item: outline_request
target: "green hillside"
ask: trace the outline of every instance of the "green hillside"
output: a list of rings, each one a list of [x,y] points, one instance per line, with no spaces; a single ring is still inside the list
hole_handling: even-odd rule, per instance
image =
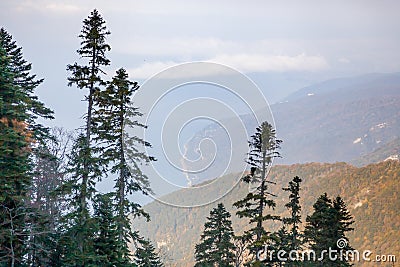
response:
[[[287,194],[281,190],[296,174],[303,179],[301,195],[301,202],[303,209],[303,221],[305,221],[306,214],[310,213],[311,207],[319,195],[325,192],[331,197],[342,196],[355,218],[355,232],[350,235],[350,240],[354,248],[361,250],[368,249],[376,253],[385,254],[397,254],[400,248],[398,240],[400,225],[400,200],[397,195],[400,190],[400,163],[396,161],[388,161],[359,168],[345,163],[314,163],[276,166],[272,168],[269,178],[277,183],[269,188],[272,192],[278,195],[275,213],[281,215],[285,214],[284,204],[287,200]],[[198,241],[206,217],[217,202],[202,207],[190,208],[183,208],[173,207],[157,202],[153,202],[144,207],[150,213],[152,221],[148,223],[138,220],[133,222],[135,228],[139,229],[145,236],[149,236],[162,251],[168,266],[193,266],[193,258],[194,246]],[[219,193],[219,189],[235,185],[235,175],[228,175],[215,180],[207,190],[198,190],[188,189],[175,192],[164,198],[177,204],[181,199],[186,199],[188,203],[197,199],[212,199]],[[232,203],[245,195],[248,191],[247,185],[240,183],[221,200],[232,214],[233,226],[236,234],[246,228],[247,222],[239,219],[234,215],[235,211],[232,207]],[[362,266],[376,266],[376,263],[371,265],[363,262]],[[279,224],[268,226],[275,229]]]

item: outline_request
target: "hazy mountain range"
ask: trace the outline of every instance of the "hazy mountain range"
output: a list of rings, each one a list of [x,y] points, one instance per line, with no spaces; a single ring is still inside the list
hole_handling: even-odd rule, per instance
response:
[[[322,162],[353,161],[376,150],[399,137],[400,129],[400,73],[392,74],[372,74],[348,78],[335,79],[304,88],[290,95],[282,101],[271,106],[276,126],[278,138],[283,140],[281,152],[282,159],[277,160],[277,164],[289,164],[309,162]],[[225,167],[227,155],[230,155],[232,147],[227,138],[224,128],[216,124],[212,124],[197,133],[185,144],[186,156],[194,158],[201,153],[201,160],[193,162],[185,168],[193,169],[215,158],[212,168],[202,173],[189,174],[190,178],[194,183],[220,176]],[[250,136],[254,132],[257,125],[251,114],[239,116]],[[218,150],[216,154],[214,147],[200,146],[201,140],[211,139],[217,144]],[[229,120],[225,120],[224,124],[229,124]],[[244,154],[239,160],[245,159]],[[240,164],[234,162],[233,166]],[[230,132],[231,136],[236,132]],[[392,155],[381,155],[387,157]]]
[[[273,213],[281,215],[285,214],[284,204],[287,200],[287,195],[281,190],[296,174],[303,179],[302,189],[303,223],[306,215],[310,213],[312,205],[319,195],[326,192],[332,197],[339,195],[343,197],[355,219],[355,232],[351,234],[350,241],[356,249],[369,249],[375,253],[397,253],[400,249],[398,241],[400,216],[400,205],[398,194],[400,187],[400,103],[400,73],[393,74],[373,74],[349,78],[331,80],[304,88],[292,94],[279,103],[272,105],[278,136],[283,142],[281,151],[282,159],[278,160],[272,169],[269,178],[277,183],[269,189],[277,196],[277,208]],[[149,223],[138,221],[133,222],[134,227],[150,238],[161,251],[168,266],[193,266],[194,245],[198,242],[206,217],[217,202],[201,207],[187,208],[172,207],[155,201],[145,206],[152,219]],[[234,229],[238,234],[247,227],[247,221],[238,219],[231,204],[248,192],[248,186],[237,181],[240,174],[231,174],[225,173],[222,177],[208,181],[206,187],[201,186],[209,179],[219,177],[217,172],[204,174],[199,173],[191,176],[193,184],[200,183],[199,187],[182,189],[162,197],[166,202],[173,203],[193,204],[201,200],[212,200],[228,191],[218,202],[223,202],[232,215]],[[230,146],[226,139],[226,134],[220,126],[211,124],[195,134],[185,146],[187,155],[193,156],[199,153],[199,142],[205,138],[211,139],[218,145],[218,152],[222,154],[214,159],[214,164],[222,164],[218,157],[229,154]],[[252,133],[256,126],[250,115],[241,116],[247,130]],[[202,160],[210,160],[214,155],[212,150],[203,145],[201,152]],[[224,166],[217,166],[215,170],[221,170]],[[364,263],[359,266],[376,266]],[[276,225],[268,225],[272,230]]]

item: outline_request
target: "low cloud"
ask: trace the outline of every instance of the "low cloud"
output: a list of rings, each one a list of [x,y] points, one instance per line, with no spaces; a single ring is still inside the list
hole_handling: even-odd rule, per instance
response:
[[[35,1],[31,0],[23,0],[21,1],[13,1],[12,3],[8,3],[10,8],[18,12],[31,12],[33,11],[38,12],[42,12],[50,15],[59,14],[68,14],[75,13],[84,12],[88,10],[88,8],[80,3],[79,2],[74,4],[70,3],[64,3],[59,1],[43,0],[39,0]]]
[[[245,73],[258,72],[282,72],[305,71],[320,71],[328,68],[329,66],[325,58],[318,56],[309,56],[303,53],[295,56],[279,55],[247,54],[223,54],[203,61],[212,62],[222,64],[233,68]],[[142,79],[146,79],[168,68],[183,62],[167,61],[166,62],[158,61],[156,62],[148,62],[136,68],[129,69],[132,78]],[[211,70],[204,73],[194,73],[186,72],[179,75],[191,75],[189,77],[209,75]]]
[[[248,54],[226,55],[221,55],[211,59],[209,61],[220,63],[233,67],[243,72],[276,72],[299,71],[317,71],[325,69],[329,66],[327,62],[322,56],[308,56],[303,53],[295,56],[279,55]]]
[[[145,63],[140,66],[136,68],[128,69],[128,72],[131,78],[136,79],[147,79],[168,68],[176,65],[180,63],[172,61],[160,62],[162,61],[160,61],[156,61],[158,62]]]
[[[44,7],[46,8],[46,9],[53,12],[69,13],[73,13],[83,11],[81,10],[83,9],[76,5],[60,3],[50,3]]]

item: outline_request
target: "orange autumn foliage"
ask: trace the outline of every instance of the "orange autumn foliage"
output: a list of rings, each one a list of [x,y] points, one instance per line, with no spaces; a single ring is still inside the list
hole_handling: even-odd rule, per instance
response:
[[[26,150],[29,151],[31,150],[31,144],[35,142],[35,139],[34,141],[32,131],[28,130],[28,125],[27,123],[23,121],[19,121],[15,119],[11,119],[11,120],[5,117],[1,117],[3,118],[0,118],[0,122],[6,126],[7,127],[12,127],[14,131],[24,136],[25,142],[27,143],[27,147]]]

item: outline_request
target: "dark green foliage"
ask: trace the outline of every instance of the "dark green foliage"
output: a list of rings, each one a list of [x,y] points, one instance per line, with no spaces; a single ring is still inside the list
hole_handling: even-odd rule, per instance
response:
[[[289,182],[289,186],[282,190],[289,192],[289,202],[284,205],[290,212],[290,216],[282,219],[285,226],[283,229],[286,231],[285,228],[286,226],[288,230],[286,237],[284,232],[280,233],[282,237],[283,246],[287,252],[299,250],[301,249],[302,241],[302,235],[299,230],[299,226],[302,224],[301,217],[301,208],[299,200],[300,200],[300,183],[303,181],[297,176],[295,176],[292,181]],[[289,259],[285,266],[299,266],[299,262],[293,262]]]
[[[58,236],[56,231],[52,224],[51,217],[46,213],[38,207],[32,206],[26,214],[26,233],[28,237],[26,243],[27,249],[26,262],[28,266],[50,266],[54,265],[57,257],[57,238]]]
[[[13,40],[11,35],[2,27],[0,30],[0,44],[4,49],[9,61],[8,65],[9,69],[13,76],[13,83],[19,92],[14,92],[16,97],[18,97],[21,102],[18,103],[18,111],[23,117],[15,118],[21,121],[25,121],[27,130],[29,130],[32,137],[36,142],[43,142],[48,136],[48,128],[37,122],[36,119],[40,118],[49,119],[53,119],[53,112],[42,103],[35,94],[35,89],[42,83],[44,79],[36,79],[36,75],[30,73],[33,66],[23,58],[22,48],[17,46],[16,42]],[[8,110],[12,112],[14,108]]]
[[[120,240],[119,237],[118,222],[116,218],[117,214],[115,207],[116,206],[113,202],[113,193],[106,194],[99,194],[95,197],[94,208],[94,218],[97,224],[98,229],[95,240],[94,248],[97,256],[98,266],[108,266],[113,267],[134,266],[130,258],[126,254],[125,250],[126,244],[125,240]]]
[[[336,241],[338,241],[334,239],[334,234],[332,230],[335,223],[334,214],[332,207],[332,202],[325,193],[319,197],[313,206],[314,211],[311,215],[307,216],[306,220],[307,224],[304,234],[305,234],[305,239],[309,242],[309,246],[318,256],[321,255],[322,250],[326,250],[330,248],[336,248]],[[325,258],[323,262],[325,264],[329,264],[329,259]]]
[[[247,183],[255,187],[252,192],[248,193],[244,199],[238,201],[233,204],[239,210],[236,214],[241,218],[248,218],[250,224],[254,225],[251,229],[243,233],[251,243],[250,248],[251,252],[256,259],[257,257],[257,251],[263,250],[263,245],[269,240],[268,233],[264,227],[263,222],[270,220],[277,220],[280,218],[265,212],[265,208],[275,208],[275,201],[269,197],[275,196],[268,192],[268,183],[272,183],[267,180],[268,172],[274,158],[281,156],[277,150],[280,146],[281,140],[276,139],[276,133],[272,126],[268,122],[263,122],[256,130],[256,132],[249,141],[250,151],[248,155],[247,163],[251,166],[251,170],[250,174],[242,178],[243,182]]]
[[[155,250],[155,249],[150,240],[146,240],[141,238],[138,241],[139,246],[138,246],[134,255],[134,261],[137,267],[162,267],[164,266]]]
[[[96,229],[95,221],[91,217],[89,208],[87,204],[87,199],[83,198],[81,193],[82,189],[86,192],[86,196],[90,196],[93,200],[94,193],[96,192],[94,179],[89,179],[86,185],[83,181],[84,165],[88,159],[93,160],[93,158],[87,156],[89,150],[87,146],[86,137],[80,133],[72,147],[67,169],[69,176],[60,189],[64,198],[68,204],[68,212],[63,216],[61,228],[62,234],[60,241],[63,247],[63,261],[67,263],[79,266],[83,266],[95,262],[96,258],[93,246]],[[100,170],[89,169],[91,174],[99,174]],[[96,166],[96,164],[90,164],[91,167]]]
[[[109,33],[106,29],[105,22],[97,10],[93,10],[88,18],[83,21],[83,28],[79,36],[81,39],[81,47],[77,51],[78,55],[86,61],[83,66],[77,63],[67,66],[67,70],[71,72],[68,85],[70,86],[75,85],[79,88],[89,90],[85,100],[89,102],[88,103],[84,132],[77,139],[69,159],[69,165],[68,172],[70,176],[60,190],[69,200],[69,211],[64,218],[63,229],[62,246],[65,251],[64,255],[66,263],[81,266],[95,263],[97,259],[95,253],[93,245],[96,231],[96,224],[91,216],[88,204],[94,198],[96,191],[96,182],[101,179],[105,172],[105,165],[98,156],[99,147],[92,143],[92,133],[93,125],[92,118],[94,94],[100,90],[105,84],[100,74],[104,74],[101,67],[109,65],[109,60],[105,57],[105,53],[110,50],[110,46],[106,42],[106,37]]]
[[[354,222],[353,217],[347,209],[347,207],[343,199],[339,196],[337,196],[335,200],[333,202],[333,208],[335,212],[336,217],[335,218],[337,222],[338,222],[337,227],[335,230],[336,233],[338,238],[345,238],[346,232],[353,231],[354,229],[352,226]],[[348,241],[347,237],[346,240]]]
[[[28,173],[30,169],[28,155],[28,143],[25,138],[26,131],[23,125],[26,118],[26,112],[22,104],[18,105],[24,95],[23,91],[14,84],[14,76],[10,68],[10,61],[4,49],[0,45],[0,116],[1,120],[0,125],[0,227],[0,262],[12,264],[22,262],[22,256],[24,252],[24,242],[26,237],[22,235],[25,227],[24,212],[25,206],[23,202],[30,184],[30,178]]]
[[[125,244],[122,248],[121,257],[128,261],[130,253],[128,247],[128,243],[136,238],[132,229],[130,216],[145,216],[148,220],[148,214],[144,212],[140,205],[127,198],[133,193],[140,192],[147,195],[151,191],[148,179],[141,171],[140,166],[149,162],[154,159],[139,150],[143,147],[150,147],[149,143],[135,136],[129,136],[123,127],[136,128],[141,128],[146,127],[137,121],[142,114],[134,107],[130,104],[133,92],[139,89],[138,83],[128,81],[128,75],[124,69],[119,69],[111,81],[107,83],[106,89],[95,94],[95,111],[93,114],[93,123],[94,127],[93,132],[96,136],[95,140],[104,148],[100,151],[100,156],[108,165],[112,174],[116,174],[115,185],[115,193],[113,197],[116,208],[116,215],[115,219],[119,234],[117,238],[121,244]]]
[[[309,248],[316,252],[317,257],[319,257],[324,249],[329,251],[329,249],[338,250],[343,249],[343,251],[351,250],[346,233],[354,229],[350,227],[354,222],[350,214],[347,210],[345,203],[339,196],[333,201],[325,194],[321,195],[313,206],[314,211],[311,215],[307,216],[306,222],[307,222],[304,233],[305,239],[309,243]],[[324,259],[319,263],[325,266],[351,266],[345,258],[333,261],[325,254]],[[344,248],[337,247],[337,243],[339,239],[346,240],[347,244]]]
[[[138,122],[138,118],[142,115],[139,110],[131,105],[131,99],[133,92],[139,89],[138,83],[129,81],[127,72],[123,69],[119,69],[112,81],[108,82],[106,90],[96,93],[95,102],[96,109],[93,116],[94,132],[96,136],[95,140],[104,147],[101,151],[101,157],[110,167],[111,173],[118,174],[115,187],[117,193],[116,195],[120,216],[125,216],[127,211],[136,215],[145,215],[140,207],[128,201],[127,196],[135,192],[141,192],[146,195],[151,192],[150,185],[147,176],[140,169],[140,165],[147,163],[155,159],[146,155],[140,148],[152,146],[148,142],[135,136],[131,136],[125,131],[125,127],[131,128],[145,128],[146,126]]]
[[[83,28],[79,37],[82,40],[80,49],[76,52],[83,58],[88,60],[87,65],[80,65],[76,63],[67,66],[67,70],[71,72],[72,76],[68,78],[69,82],[69,85],[75,84],[79,89],[89,89],[88,101],[92,97],[94,92],[100,89],[98,85],[104,85],[104,82],[100,75],[105,73],[101,68],[102,66],[106,66],[110,64],[110,60],[105,56],[106,52],[111,50],[111,46],[106,43],[106,36],[111,33],[106,28],[104,20],[98,11],[95,9],[91,12],[90,16],[83,21]]]
[[[86,209],[87,201],[91,199],[94,185],[96,180],[101,178],[100,165],[100,160],[95,155],[97,150],[91,145],[92,122],[93,100],[95,92],[100,90],[100,87],[106,85],[100,74],[104,73],[100,67],[109,65],[109,60],[105,57],[105,53],[110,50],[110,46],[106,42],[106,37],[109,33],[106,29],[105,22],[96,9],[91,12],[89,17],[83,21],[83,28],[79,36],[81,39],[81,47],[77,51],[78,55],[82,58],[87,60],[86,65],[80,65],[77,63],[67,66],[67,70],[71,72],[71,76],[68,79],[70,87],[74,84],[81,89],[87,89],[88,93],[86,97],[88,104],[84,137],[79,139],[81,150],[80,159],[82,167],[80,171],[75,174],[82,177],[81,186],[79,194],[80,202],[79,200],[80,210]]]
[[[106,42],[106,36],[110,34],[105,25],[105,21],[96,9],[91,12],[90,16],[83,21],[83,28],[79,36],[81,39],[81,47],[77,51],[78,55],[82,58],[87,60],[86,65],[80,65],[76,63],[67,66],[67,70],[71,72],[71,75],[68,79],[70,87],[74,84],[80,89],[87,89],[89,94],[85,97],[88,102],[88,108],[86,116],[86,136],[89,148],[90,146],[90,141],[92,125],[93,98],[95,93],[101,89],[101,87],[105,85],[105,82],[100,74],[105,74],[101,67],[109,65],[110,61],[105,54],[112,48]]]
[[[201,267],[202,266],[222,266],[226,267],[230,266],[234,266],[235,260],[235,247],[233,243],[233,239],[234,235],[230,219],[231,215],[225,208],[223,204],[219,203],[217,207],[211,210],[209,218],[207,216],[207,221],[204,225],[204,230],[201,236],[201,242],[195,246],[195,256],[196,262],[195,266]]]
[[[0,33],[0,262],[10,266],[23,265],[26,260],[27,242],[38,234],[32,227],[33,221],[40,216],[29,204],[29,191],[32,184],[32,170],[31,153],[33,144],[43,142],[48,130],[36,121],[37,117],[52,118],[52,112],[39,101],[34,91],[43,80],[36,80],[35,75],[30,74],[31,64],[23,59],[22,50],[12,39],[11,35],[1,28]]]

